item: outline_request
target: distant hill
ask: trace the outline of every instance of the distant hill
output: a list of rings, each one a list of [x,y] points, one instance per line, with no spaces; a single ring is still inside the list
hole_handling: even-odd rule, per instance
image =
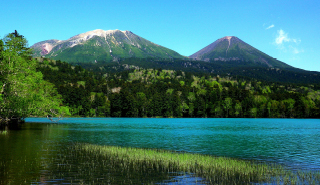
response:
[[[134,57],[141,58],[151,57],[160,58],[185,58],[181,55],[174,51],[151,42],[129,31],[111,30],[104,31],[98,29],[74,36],[67,40],[48,40],[37,43],[30,47],[34,49],[34,57],[39,57],[41,56],[57,60],[69,62],[82,62],[86,63],[90,62],[107,61],[114,61],[120,58]]]
[[[220,62],[239,61],[244,63],[251,62],[258,64],[256,65],[274,68],[289,69],[293,69],[293,67],[286,64],[262,52],[246,43],[238,38],[234,36],[227,36],[217,40],[199,51],[189,56],[191,58],[198,60],[208,61],[213,62],[213,61],[217,62],[222,61]]]

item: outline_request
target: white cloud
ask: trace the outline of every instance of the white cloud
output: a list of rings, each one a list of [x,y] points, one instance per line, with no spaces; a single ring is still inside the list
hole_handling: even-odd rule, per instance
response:
[[[270,29],[274,27],[275,27],[273,23],[272,25],[271,25],[265,29]]]
[[[281,29],[279,30],[278,31],[278,35],[276,39],[275,38],[275,42],[278,46],[279,45],[283,44],[283,42],[288,42],[292,40],[289,38],[287,33],[286,33]]]
[[[294,38],[290,38],[286,32],[283,30],[281,29],[277,31],[278,33],[276,38],[274,42],[281,51],[285,52],[289,51],[293,53],[294,54],[298,54],[304,52],[304,50],[297,47],[301,42],[301,40],[299,39]],[[289,44],[286,44],[287,43]],[[296,46],[293,46],[294,45]]]

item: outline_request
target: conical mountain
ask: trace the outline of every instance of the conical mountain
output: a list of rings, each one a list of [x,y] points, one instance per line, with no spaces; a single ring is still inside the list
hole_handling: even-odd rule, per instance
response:
[[[183,56],[172,50],[156,44],[149,41],[129,31],[111,30],[106,30],[108,31],[98,29],[74,36],[67,40],[48,40],[37,43],[30,47],[33,48],[35,57],[43,56],[48,58],[70,62],[82,62],[105,61],[113,60],[117,58],[137,57],[142,58],[150,57],[165,58],[183,58]]]
[[[262,52],[246,43],[238,38],[234,36],[227,36],[217,40],[199,51],[188,57],[195,58],[198,60],[211,61],[232,61],[256,63],[256,64],[268,67],[288,69],[294,68]]]

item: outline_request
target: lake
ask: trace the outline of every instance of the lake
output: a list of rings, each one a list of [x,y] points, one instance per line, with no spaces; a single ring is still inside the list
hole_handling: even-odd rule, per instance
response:
[[[1,145],[0,156],[0,183],[46,183],[50,184],[75,182],[87,184],[92,176],[85,174],[79,177],[76,169],[80,162],[72,156],[68,157],[71,152],[68,147],[76,143],[89,143],[93,144],[145,148],[153,148],[171,150],[181,152],[188,152],[235,158],[270,162],[280,164],[293,170],[311,170],[318,171],[320,167],[320,119],[261,119],[191,118],[76,118],[66,118],[54,124],[46,118],[27,118],[25,124],[18,130],[10,130],[5,133],[0,134],[0,141]],[[171,182],[170,179],[180,183],[191,184],[202,179],[198,177],[194,177],[190,174],[179,175],[175,174],[170,174],[160,179],[154,179],[155,183]],[[94,177],[102,182],[107,178],[101,173],[95,173]],[[103,166],[100,170],[95,169],[95,172],[104,171]],[[67,163],[71,167],[66,167]]]

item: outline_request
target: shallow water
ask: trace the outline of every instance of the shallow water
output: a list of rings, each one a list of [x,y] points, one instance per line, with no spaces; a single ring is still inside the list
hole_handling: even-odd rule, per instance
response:
[[[0,134],[1,149],[0,154],[0,179],[6,179],[1,182],[20,182],[24,180],[28,183],[44,182],[49,183],[68,182],[73,181],[78,183],[82,181],[71,178],[77,171],[74,164],[70,169],[71,173],[59,172],[56,167],[76,163],[69,158],[58,158],[69,154],[66,147],[79,142],[106,145],[126,146],[144,148],[156,148],[187,152],[198,153],[245,159],[250,159],[280,163],[292,169],[315,170],[320,170],[320,119],[314,119],[189,119],[179,119],[131,118],[66,118],[53,125],[47,118],[26,118],[26,124],[19,130],[11,130],[4,134]],[[177,176],[171,174],[161,179],[156,179],[153,183],[160,183],[169,182],[173,179],[178,182],[191,184],[192,180],[199,178],[187,175]],[[62,161],[68,159],[71,163]]]

